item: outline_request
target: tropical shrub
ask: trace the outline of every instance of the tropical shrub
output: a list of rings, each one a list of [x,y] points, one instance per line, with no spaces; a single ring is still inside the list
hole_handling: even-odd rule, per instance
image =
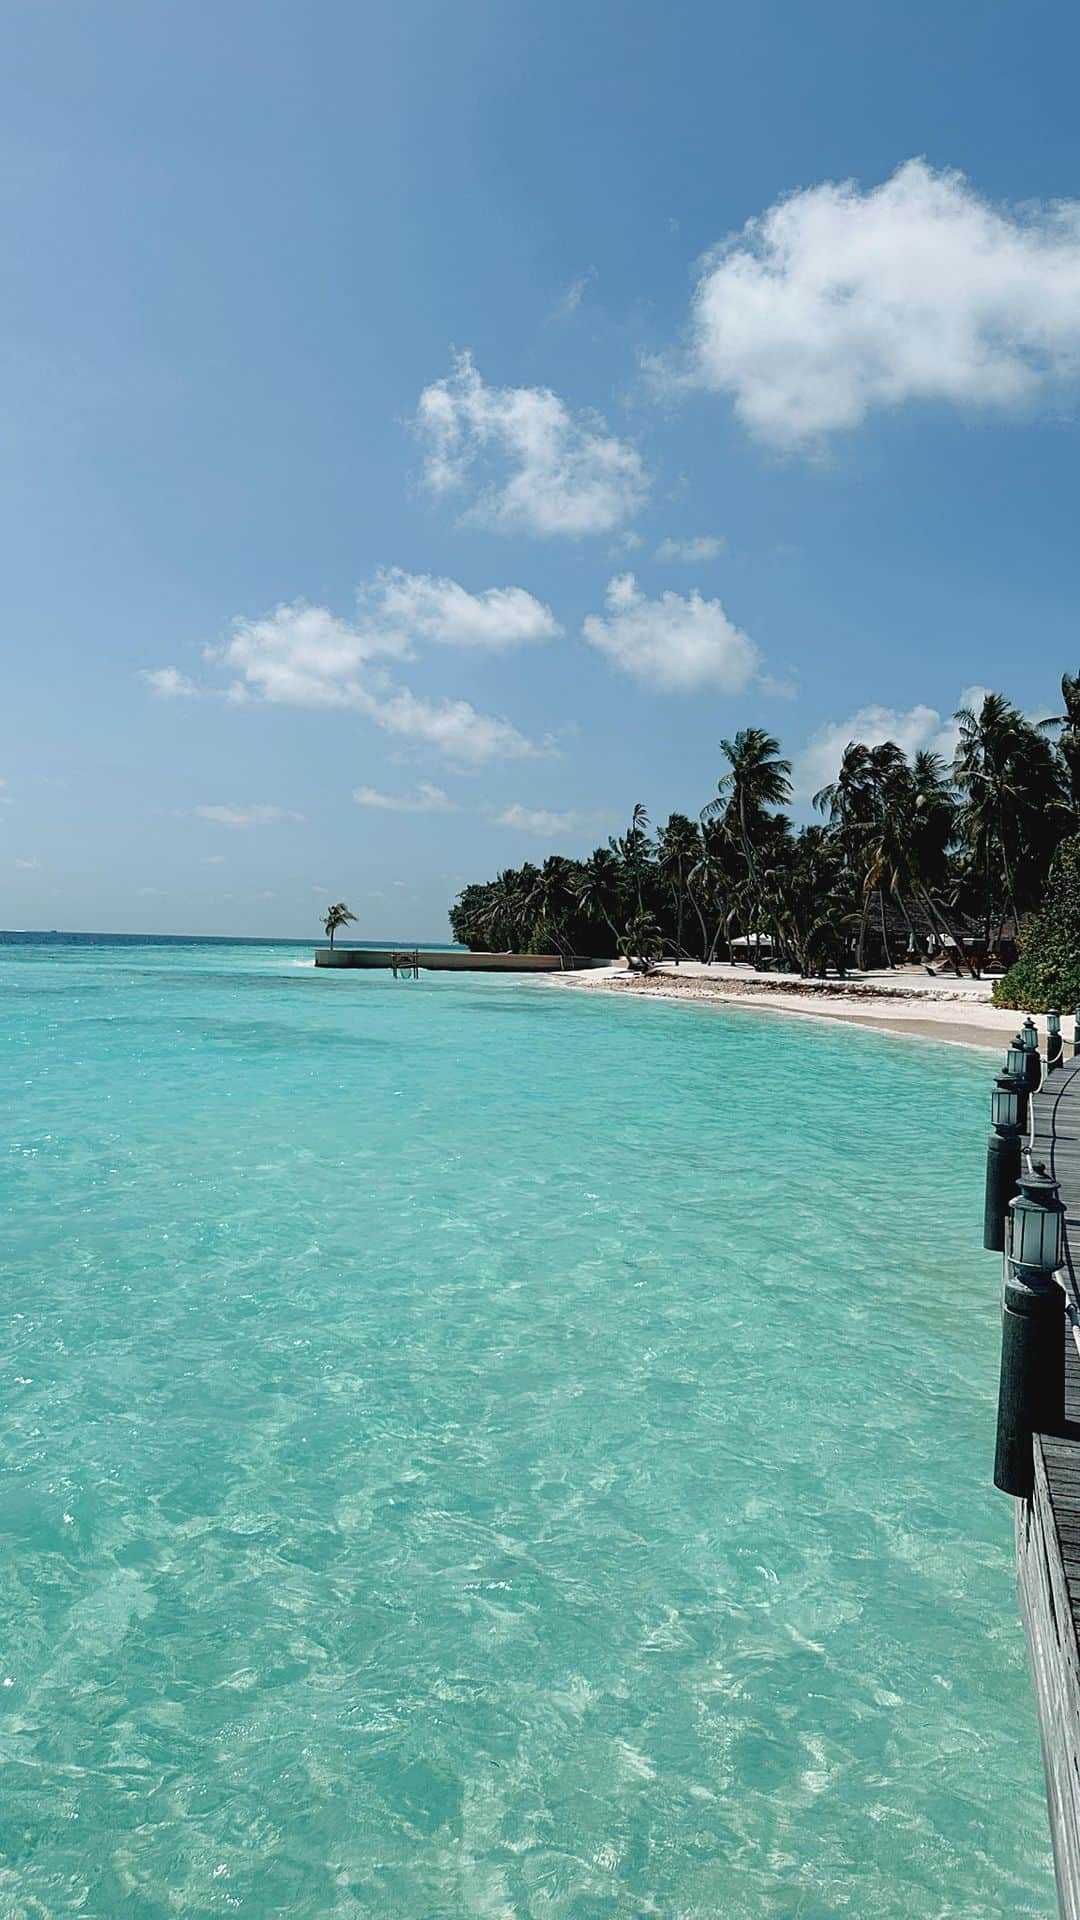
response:
[[[1046,901],[1041,911],[1033,916],[1022,936],[1019,960],[994,986],[993,1001],[998,1006],[1033,1012],[1043,1012],[1053,1005],[1066,1010],[1080,1005],[1080,834],[1060,842],[1050,873]]]

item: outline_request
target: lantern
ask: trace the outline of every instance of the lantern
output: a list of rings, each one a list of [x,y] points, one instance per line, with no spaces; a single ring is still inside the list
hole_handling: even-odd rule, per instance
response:
[[[1017,1034],[1011,1042],[1006,1054],[1005,1065],[1005,1073],[1023,1082],[1025,1070],[1024,1058],[1025,1050],[1022,1036]]]
[[[1064,1255],[1064,1206],[1061,1200],[1058,1182],[1048,1175],[1044,1162],[1033,1162],[1029,1171],[1020,1173],[1020,1194],[1010,1202],[1006,1231],[1006,1256],[1013,1265],[1049,1277],[1061,1267]]]
[[[1038,1051],[1038,1033],[1034,1022],[1029,1014],[1024,1023],[1021,1034],[1025,1050],[1030,1053]]]
[[[999,1131],[1009,1131],[1019,1129],[1021,1122],[1021,1106],[1023,1091],[1023,1081],[1006,1071],[996,1078],[992,1095],[992,1124]]]

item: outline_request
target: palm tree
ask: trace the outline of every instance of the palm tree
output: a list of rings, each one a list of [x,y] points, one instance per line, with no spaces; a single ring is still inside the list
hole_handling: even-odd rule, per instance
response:
[[[720,816],[728,833],[737,837],[747,871],[752,902],[758,907],[760,890],[758,882],[756,844],[766,830],[767,808],[781,806],[791,795],[791,763],[780,756],[779,742],[760,728],[741,729],[732,741],[723,738],[719,744],[729,762],[729,770],[720,777],[717,797],[703,809],[702,819]]]
[[[571,863],[564,856],[552,855],[547,858],[539,870],[533,869],[535,876],[524,905],[533,915],[533,936],[551,940],[565,966],[570,948],[566,928],[566,919],[574,897],[571,888]]]
[[[335,934],[340,927],[356,922],[356,917],[344,902],[339,902],[330,906],[326,913],[324,921],[324,929],[329,939],[330,950],[333,950]]]
[[[592,918],[603,920],[612,934],[617,954],[620,950],[620,936],[613,915],[618,910],[621,894],[621,873],[619,859],[610,849],[599,847],[579,866],[575,894],[578,906]]]
[[[688,890],[688,877],[701,848],[701,837],[697,825],[684,814],[672,813],[658,835],[658,870],[660,879],[673,895],[676,912],[676,965],[683,954],[683,929],[684,911]]]
[[[484,910],[485,933],[496,950],[517,951],[526,932],[525,915],[520,876],[510,868],[502,871],[488,889]]]
[[[962,796],[961,818],[972,866],[982,875],[984,929],[987,948],[993,950],[1002,937],[999,923],[997,943],[991,941],[996,905],[1002,921],[1008,911],[1018,927],[1021,906],[1032,906],[1039,895],[1068,810],[1063,767],[1045,736],[1000,694],[986,694],[977,715],[969,707],[958,710],[959,737],[953,773]],[[1000,892],[995,884],[998,871],[1002,880]]]
[[[654,915],[644,908],[634,912],[628,925],[624,937],[625,950],[628,964],[633,970],[648,974],[654,970],[656,960],[662,949],[662,935]]]
[[[620,857],[635,888],[638,913],[643,912],[643,884],[650,862],[650,846],[648,837],[649,817],[643,803],[637,803],[633,810],[631,824],[626,834],[618,838],[612,837],[609,841],[610,850]]]
[[[1074,815],[1080,815],[1080,674],[1074,676],[1065,671],[1061,679],[1061,689],[1064,712],[1040,722],[1041,730],[1057,733],[1056,745],[1066,773],[1070,802]]]
[[[1008,915],[1017,923],[1039,900],[1056,847],[1080,822],[1080,673],[1062,678],[1063,711],[1036,726],[998,693],[957,714],[959,742],[951,769],[929,751],[907,758],[895,742],[848,742],[835,777],[813,797],[828,823],[795,832],[781,810],[791,791],[790,766],[771,734],[752,727],[721,743],[727,765],[698,826],[685,814],[672,813],[654,843],[645,806],[636,806],[627,831],[579,863],[555,855],[543,864],[505,870],[487,885],[467,885],[450,910],[455,937],[472,946],[557,947],[564,958],[603,925],[618,948],[628,919],[643,953],[656,938],[671,941],[678,956],[686,953],[687,905],[700,929],[701,951],[710,960],[737,929],[770,933],[779,959],[806,972],[830,962],[846,967],[853,945],[861,965],[869,920],[877,908],[887,963],[894,915],[903,917],[911,950],[927,928],[933,941],[962,958],[962,930],[952,918],[954,909],[982,917],[986,947],[1001,949]],[[327,916],[327,935],[354,917],[341,902]]]
[[[688,875],[689,893],[701,926],[705,961],[712,962],[722,938],[729,941],[732,927],[739,917],[746,894],[745,875],[740,876],[733,861],[739,858],[721,823],[703,819],[700,830],[700,849]],[[712,914],[715,923],[711,937],[705,919],[705,908]]]

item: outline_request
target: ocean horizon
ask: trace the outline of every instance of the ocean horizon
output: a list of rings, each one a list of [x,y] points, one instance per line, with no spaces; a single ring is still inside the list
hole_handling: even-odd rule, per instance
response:
[[[318,933],[310,936],[212,935],[193,933],[159,933],[57,929],[0,929],[0,943],[47,943],[52,942],[101,944],[168,944],[220,946],[292,946],[316,948],[330,945],[327,936]],[[334,945],[374,950],[416,948],[432,951],[463,951],[459,944],[401,936],[391,939],[373,940],[348,937],[348,931],[336,940]]]
[[[0,1559],[0,1731],[5,1804],[0,1911],[63,1914],[475,1917],[713,1916],[742,1920],[1049,1914],[1054,1898],[1036,1723],[1016,1605],[1011,1505],[991,1487],[1001,1273],[978,1246],[989,1068],[965,1050],[802,1019],[553,989],[537,978],[318,971],[299,951],[317,940],[0,933],[6,1311],[4,1555]]]

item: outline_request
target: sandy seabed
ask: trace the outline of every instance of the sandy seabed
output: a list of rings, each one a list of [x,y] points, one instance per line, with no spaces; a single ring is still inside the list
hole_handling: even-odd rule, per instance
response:
[[[623,992],[666,999],[713,1003],[846,1022],[904,1035],[1002,1052],[1024,1016],[989,1004],[993,981],[929,975],[923,970],[900,969],[855,975],[845,980],[807,980],[795,975],[757,972],[725,963],[666,962],[651,976],[632,974],[622,964],[544,976],[556,985],[593,991]]]

